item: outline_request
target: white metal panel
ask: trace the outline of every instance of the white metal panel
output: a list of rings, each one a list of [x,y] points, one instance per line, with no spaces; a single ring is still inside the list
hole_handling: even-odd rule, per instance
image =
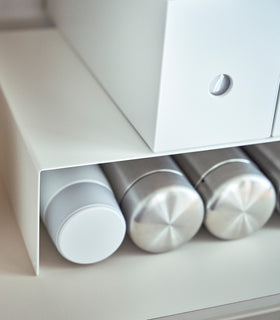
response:
[[[38,166],[39,170],[110,161],[130,157],[134,158],[152,154],[150,150],[114,104],[57,32],[53,28],[48,30],[5,32],[0,34],[0,82],[14,118],[24,139],[27,143]]]
[[[34,277],[34,271],[22,238],[14,215],[10,205],[10,201],[8,200],[8,196],[1,179],[0,182],[0,281],[1,285],[0,296],[0,301],[7,298],[6,294],[7,292],[4,287],[9,286],[11,287],[11,279],[22,277],[26,277],[26,279]],[[15,291],[21,291],[20,285],[13,289]],[[0,316],[2,319],[2,310],[0,310]],[[13,310],[12,306],[9,311]],[[20,314],[17,318],[21,318]],[[11,301],[12,297],[10,297]]]
[[[241,0],[224,1],[218,0],[188,0],[169,1],[167,21],[160,103],[159,108],[156,150],[177,149],[184,147],[193,147],[270,137],[275,109],[275,101],[279,84],[280,66],[280,47],[279,43],[280,25],[278,17],[280,10],[280,2],[276,0],[263,1]],[[232,86],[226,94],[219,96],[214,96],[209,93],[209,85],[213,78],[220,74],[228,74],[232,80]]]
[[[30,151],[19,130],[11,113],[8,105],[2,92],[0,90],[0,171],[9,195],[17,220],[20,229],[32,263],[35,273],[39,273],[39,174],[38,169]],[[1,80],[0,83],[1,88]]]
[[[71,0],[48,0],[48,11],[50,16],[71,44],[86,63],[113,99],[149,144],[153,146],[155,133],[155,126],[157,118],[157,108],[164,33],[166,13],[166,0],[85,0],[81,1]]]
[[[279,84],[279,88],[278,95],[276,101],[276,112],[274,122],[272,134],[273,136],[278,137],[280,136],[280,86]],[[279,78],[280,78],[280,70],[279,72]],[[280,83],[280,79],[279,79],[279,83]]]

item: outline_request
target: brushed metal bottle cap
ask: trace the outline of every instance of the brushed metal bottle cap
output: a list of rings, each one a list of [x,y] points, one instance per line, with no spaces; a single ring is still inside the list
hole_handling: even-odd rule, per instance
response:
[[[230,240],[244,237],[260,229],[268,220],[272,214],[275,207],[276,199],[275,191],[271,183],[253,164],[239,163],[228,163],[214,170],[201,181],[197,188],[198,191],[206,201],[206,213],[204,223],[206,227],[212,234],[221,239]]]
[[[123,198],[120,205],[126,217],[127,223],[127,229],[131,238],[136,245],[146,251],[154,253],[158,253],[171,250],[181,245],[191,239],[198,231],[203,221],[204,213],[204,206],[202,200],[198,194],[183,175],[175,174],[171,172],[155,172],[155,173],[145,176],[134,184],[126,193]]]

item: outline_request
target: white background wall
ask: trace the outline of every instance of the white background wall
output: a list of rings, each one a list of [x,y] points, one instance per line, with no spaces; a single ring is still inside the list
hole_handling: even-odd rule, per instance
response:
[[[45,15],[44,10],[44,6],[45,0],[0,0],[0,29],[18,28],[29,27],[34,27],[45,26],[48,22]]]

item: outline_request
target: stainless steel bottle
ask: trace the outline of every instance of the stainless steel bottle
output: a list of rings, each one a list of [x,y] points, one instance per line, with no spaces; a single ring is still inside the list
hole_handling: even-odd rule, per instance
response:
[[[108,182],[99,166],[95,165],[63,169],[52,170],[43,172],[41,176],[41,217],[55,245],[62,256],[71,261],[76,263],[85,264],[97,262],[106,258],[116,251],[122,242],[125,235],[126,227],[124,218]]]
[[[276,202],[277,211],[280,212],[280,202],[279,204],[280,196],[280,142],[274,142],[272,143],[268,143],[249,146],[243,148],[245,151],[260,168],[273,184],[276,190],[277,194],[277,204]]]
[[[276,197],[274,189],[271,183],[240,149],[234,148],[184,154],[174,156],[177,162],[205,201],[206,211],[204,223],[207,229],[215,236],[222,239],[237,239],[248,235],[261,228],[268,220],[273,212],[275,205]]]
[[[204,208],[202,200],[178,167],[171,157],[156,157],[158,158],[145,159],[112,163],[103,165],[103,169],[109,180],[116,195],[118,201],[127,221],[127,229],[130,236],[134,243],[143,250],[154,253],[169,251],[177,247],[191,239],[197,232],[202,224],[204,213]]]

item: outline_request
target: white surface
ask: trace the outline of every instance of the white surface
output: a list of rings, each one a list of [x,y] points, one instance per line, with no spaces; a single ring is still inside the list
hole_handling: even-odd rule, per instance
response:
[[[187,313],[183,313],[175,315],[165,317],[161,317],[153,320],[279,320],[280,316],[280,307],[279,303],[280,295],[274,295],[262,298],[254,299],[232,304],[224,305],[219,307],[209,308]]]
[[[37,277],[32,276],[32,267],[30,263],[16,224],[1,185],[0,186],[0,286],[0,318],[14,320],[21,318],[25,320],[50,319],[77,319],[90,320],[94,319],[143,320],[195,310],[201,315],[201,308],[210,307],[278,293],[280,289],[280,279],[279,275],[280,261],[278,246],[280,242],[280,216],[275,214],[263,230],[245,239],[231,242],[218,241],[201,229],[195,239],[178,250],[166,254],[152,255],[140,251],[127,239],[118,252],[103,262],[88,266],[79,266],[66,261],[57,252],[43,226],[41,230],[41,275]],[[242,314],[242,310],[251,310],[271,306],[271,300],[276,308],[277,300],[267,298],[264,305],[261,301],[250,302],[249,306],[241,308],[237,305],[231,309],[231,314],[235,312]],[[229,313],[228,308],[221,306],[218,310],[220,315]],[[209,312],[204,312],[204,317],[198,319],[208,319]]]
[[[13,206],[15,214],[27,247],[36,274],[39,269],[39,208],[39,175],[36,163],[29,151],[29,149],[19,130],[11,113],[6,100],[1,91],[0,92],[0,167],[1,175],[4,181],[9,194],[9,198]]]
[[[168,9],[159,105],[156,146],[157,150],[176,149],[186,147],[206,146],[210,144],[217,144],[270,137],[274,117],[280,72],[280,47],[279,42],[280,24],[278,18],[278,14],[280,10],[280,2],[276,0],[269,0],[264,4],[263,0],[233,0],[229,1],[215,0],[168,1]],[[213,78],[222,73],[229,75],[232,81],[232,86],[226,94],[216,97],[209,94],[209,85]]]
[[[48,0],[47,5],[50,18],[54,21],[65,37],[69,39],[71,44],[83,58],[106,89],[131,121],[150,145],[154,144],[155,135],[154,128],[157,117],[157,107],[160,83],[159,82],[161,70],[162,53],[167,0],[85,0],[81,1],[71,0]]]
[[[61,229],[58,236],[57,243],[59,250],[65,258],[73,262],[83,264],[89,264],[98,262],[107,258],[117,250],[121,244],[124,238],[126,229],[124,220],[121,216],[120,212],[113,208],[110,208],[100,205],[90,207],[81,209],[70,217],[64,224]]]
[[[35,159],[39,170],[95,163],[147,156],[151,154],[150,150],[140,138],[133,128],[122,115],[80,61],[54,29],[20,32],[5,32],[0,34],[0,83],[20,132],[27,143],[31,155]]]
[[[206,2],[202,0],[151,1],[145,0],[88,0],[83,2],[60,0],[48,0],[49,14],[59,28],[136,128],[155,151],[167,151],[185,148],[204,147],[209,145],[265,138],[271,135],[276,96],[279,83],[280,55],[279,35],[280,27],[278,16],[280,5],[278,0],[268,0],[264,4],[263,0],[233,0],[225,2],[221,0],[210,0]],[[209,84],[218,74],[228,74],[232,80],[232,86],[226,94],[218,97],[209,94]]]
[[[15,28],[24,28],[44,26],[48,25],[47,17],[44,11],[44,0],[0,0],[0,29],[6,28],[4,29]]]
[[[280,135],[280,78],[279,80],[279,88],[277,100],[277,110],[274,122],[273,132],[273,136],[279,137]]]
[[[41,262],[41,275],[39,279],[49,280],[48,287],[54,286],[58,288],[56,294],[60,296],[60,304],[64,305],[75,298],[75,306],[69,309],[61,308],[61,314],[66,318],[100,319],[143,320],[206,308],[278,293],[280,292],[280,279],[279,274],[280,258],[277,254],[277,244],[280,240],[280,215],[275,215],[266,228],[247,238],[239,241],[227,242],[216,240],[203,230],[189,243],[177,250],[168,253],[156,255],[147,254],[137,249],[127,238],[116,254],[98,264],[86,267],[75,267],[62,259],[50,243],[44,232],[42,233]],[[70,285],[69,278],[74,281]]]

